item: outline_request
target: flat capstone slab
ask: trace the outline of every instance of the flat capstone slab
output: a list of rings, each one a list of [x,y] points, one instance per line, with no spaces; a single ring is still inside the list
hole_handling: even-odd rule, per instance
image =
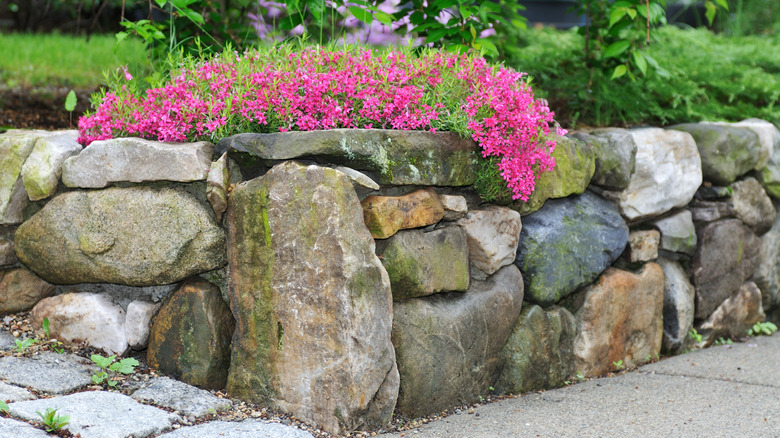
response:
[[[44,431],[24,422],[12,419],[0,417],[0,436],[5,437],[34,438],[49,438],[52,436]]]
[[[40,419],[36,411],[44,412],[49,408],[57,409],[58,415],[70,415],[69,424],[64,428],[74,435],[79,435],[83,438],[110,438],[145,437],[159,433],[171,427],[174,422],[182,420],[179,416],[151,406],[144,405],[123,394],[105,391],[91,391],[44,399],[11,403],[9,406],[11,415],[20,419],[39,421]]]
[[[152,379],[131,395],[134,400],[172,409],[188,417],[202,417],[209,414],[227,410],[233,404],[230,400],[220,398],[207,391],[188,384],[165,377]]]
[[[10,356],[0,358],[0,379],[14,385],[31,388],[36,391],[51,394],[63,394],[72,392],[92,384],[91,377],[94,368],[88,360],[71,355],[46,352],[29,358]]]
[[[240,422],[236,422],[216,421],[188,427],[183,427],[174,431],[160,435],[158,438],[210,438],[214,437],[229,438],[314,438],[311,434],[303,430],[277,423],[272,423],[260,420],[248,419]]]
[[[0,382],[0,400],[7,402],[12,402],[28,400],[35,399],[36,397],[26,389],[16,386],[8,384],[4,382]]]

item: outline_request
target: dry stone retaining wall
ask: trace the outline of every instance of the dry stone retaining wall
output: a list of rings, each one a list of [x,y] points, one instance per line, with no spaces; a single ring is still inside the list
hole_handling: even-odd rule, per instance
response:
[[[396,410],[407,416],[425,415],[474,401],[490,393],[520,392],[557,386],[575,374],[593,376],[691,348],[690,329],[697,328],[707,344],[722,336],[742,336],[749,325],[780,313],[780,221],[776,213],[780,196],[780,132],[768,122],[749,120],[734,124],[692,123],[669,128],[600,129],[559,138],[555,170],[543,175],[531,200],[484,204],[472,189],[478,146],[451,134],[376,130],[346,130],[238,135],[213,143],[169,144],[137,139],[105,140],[80,149],[75,132],[13,131],[0,135],[0,314],[32,310],[34,325],[48,317],[52,334],[61,340],[84,341],[118,355],[146,348],[149,364],[183,381],[206,388],[226,388],[230,395],[286,412],[334,433],[381,428]]]

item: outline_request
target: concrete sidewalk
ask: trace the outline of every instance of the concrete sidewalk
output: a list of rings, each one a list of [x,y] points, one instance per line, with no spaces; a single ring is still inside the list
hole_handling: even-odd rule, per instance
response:
[[[385,435],[385,437],[429,438],[548,437],[780,437],[780,333],[770,337],[756,337],[748,342],[699,350],[664,360],[616,377],[597,379],[541,393],[533,393],[479,407],[474,414],[464,413],[453,415],[415,430]]]

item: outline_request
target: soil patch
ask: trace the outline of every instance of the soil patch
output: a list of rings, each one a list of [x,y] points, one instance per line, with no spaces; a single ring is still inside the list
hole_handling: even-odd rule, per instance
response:
[[[78,118],[89,109],[89,97],[97,89],[76,89],[77,99],[77,105],[72,115],[72,126],[69,112],[65,110],[64,103],[70,88],[64,87],[20,88],[11,88],[0,86],[0,133],[10,129],[44,129],[48,130],[69,129],[76,129]]]

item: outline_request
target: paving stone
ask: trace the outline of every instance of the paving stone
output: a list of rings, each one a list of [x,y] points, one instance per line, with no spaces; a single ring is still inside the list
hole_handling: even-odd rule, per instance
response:
[[[179,416],[154,407],[141,404],[129,397],[115,392],[99,391],[90,391],[70,395],[30,401],[17,402],[9,405],[11,415],[18,418],[38,421],[40,418],[35,411],[44,411],[49,408],[57,409],[59,415],[70,415],[70,423],[65,427],[69,432],[82,438],[106,438],[145,437],[159,433],[168,428],[176,421],[180,420]]]
[[[0,418],[0,436],[7,437],[39,438],[50,438],[50,435],[40,429],[38,429],[27,423],[20,421],[7,418]]]
[[[213,437],[230,438],[314,438],[311,434],[303,430],[277,423],[272,423],[259,420],[248,419],[240,422],[215,421],[194,426],[180,428],[175,431],[160,435],[159,438],[209,438]]]
[[[167,377],[161,377],[145,382],[142,387],[132,394],[132,398],[138,401],[149,403],[175,410],[186,416],[203,417],[212,412],[223,411],[232,404],[230,400],[217,397],[210,392]]]
[[[7,402],[12,402],[28,400],[35,399],[36,397],[26,389],[17,386],[11,385],[0,381],[0,400]],[[0,430],[2,430],[1,426]]]
[[[75,391],[92,383],[91,378],[93,367],[88,360],[72,355],[63,355],[47,352],[30,358],[10,356],[0,358],[0,378],[12,384],[31,388],[37,391],[53,394],[62,394]]]

